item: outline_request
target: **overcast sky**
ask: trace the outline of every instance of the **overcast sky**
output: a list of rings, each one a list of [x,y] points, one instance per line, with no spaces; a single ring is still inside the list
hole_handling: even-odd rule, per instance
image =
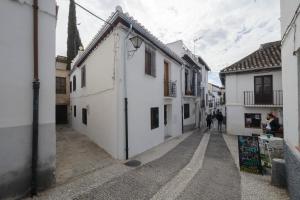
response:
[[[212,69],[209,79],[210,82],[219,84],[218,75],[219,70],[231,64],[247,55],[258,48],[260,44],[273,41],[280,39],[280,6],[279,0],[77,0],[75,1],[84,6],[106,20],[110,14],[115,11],[116,5],[121,5],[124,12],[128,12],[132,16],[141,23],[164,43],[181,40],[194,52],[194,39],[199,38],[195,45],[195,52],[203,58]],[[88,44],[103,24],[100,20],[94,17],[77,7],[77,19],[79,32],[84,46]],[[57,27],[57,42],[56,51],[57,55],[66,55],[67,28],[69,0],[57,0],[59,8]]]

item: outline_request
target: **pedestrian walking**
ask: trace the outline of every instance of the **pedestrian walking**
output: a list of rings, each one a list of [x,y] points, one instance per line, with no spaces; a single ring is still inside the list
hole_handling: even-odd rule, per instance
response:
[[[211,114],[208,114],[206,118],[207,123],[207,127],[210,131],[211,128],[212,118]]]
[[[216,116],[216,118],[218,122],[218,131],[221,132],[222,130],[223,117],[222,112],[219,111]]]
[[[278,118],[274,115],[271,113],[269,113],[267,118],[269,123],[269,129],[270,127],[269,133],[273,135],[274,137],[275,135],[278,131],[280,127]]]

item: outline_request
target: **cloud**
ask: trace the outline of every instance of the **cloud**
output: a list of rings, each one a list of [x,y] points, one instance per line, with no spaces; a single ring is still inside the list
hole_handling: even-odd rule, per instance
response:
[[[243,29],[237,33],[237,35],[234,41],[234,43],[235,43],[239,42],[242,38],[244,36],[249,33],[253,30],[253,28],[249,28],[243,27]]]
[[[211,71],[210,73],[209,71],[208,78],[208,82],[213,84],[215,85],[222,86],[222,84],[219,77],[219,72],[215,72]]]
[[[258,48],[260,44],[280,39],[280,24],[279,20],[280,12],[280,4],[279,0],[192,0],[150,0],[77,0],[77,2],[83,5],[106,20],[114,10],[117,5],[121,5],[124,12],[127,12],[141,23],[164,43],[168,43],[181,39],[192,50],[199,54],[208,64],[216,72],[225,67],[242,58]],[[99,30],[104,23],[79,8],[77,8],[77,19],[80,24],[78,27],[84,46],[88,44]],[[68,7],[69,0],[57,0],[59,7],[57,26],[57,54],[66,55]],[[194,39],[201,38],[194,43]]]

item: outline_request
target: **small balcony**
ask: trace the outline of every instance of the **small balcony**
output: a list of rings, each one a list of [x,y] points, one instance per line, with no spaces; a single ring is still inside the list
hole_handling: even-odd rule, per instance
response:
[[[283,103],[283,101],[282,90],[273,90],[273,91],[262,93],[251,91],[244,91],[244,105],[250,107],[282,107]]]
[[[165,81],[164,84],[164,96],[167,97],[176,97],[177,95],[177,86],[176,81]]]

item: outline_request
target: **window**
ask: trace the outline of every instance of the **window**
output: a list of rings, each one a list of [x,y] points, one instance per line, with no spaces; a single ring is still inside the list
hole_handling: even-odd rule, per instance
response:
[[[72,81],[69,82],[69,88],[71,94],[72,91]]]
[[[184,119],[186,119],[190,117],[190,105],[188,104],[184,104]]]
[[[245,113],[245,128],[261,128],[261,114],[247,113]]]
[[[81,69],[81,86],[82,88],[86,86],[86,69],[84,65]]]
[[[155,59],[155,50],[151,48],[152,47],[146,45],[145,50],[145,73],[148,75],[150,75],[154,77],[156,76],[156,72]]]
[[[188,94],[188,78],[189,72],[186,68],[185,70],[185,94]]]
[[[74,116],[75,118],[76,116],[76,105],[74,105],[74,110],[73,108]]]
[[[77,90],[76,89],[76,76],[73,76],[73,91]]]
[[[87,125],[87,110],[88,109],[84,108],[82,110],[82,123],[86,125]]]
[[[254,86],[255,100],[255,104],[273,104],[273,90],[272,79],[272,75],[267,75],[263,76],[255,76],[254,79]]]
[[[154,129],[159,127],[159,109],[158,107],[154,107],[152,108],[151,109],[151,129]]]
[[[56,77],[56,93],[59,94],[66,94],[66,78],[64,77]]]

